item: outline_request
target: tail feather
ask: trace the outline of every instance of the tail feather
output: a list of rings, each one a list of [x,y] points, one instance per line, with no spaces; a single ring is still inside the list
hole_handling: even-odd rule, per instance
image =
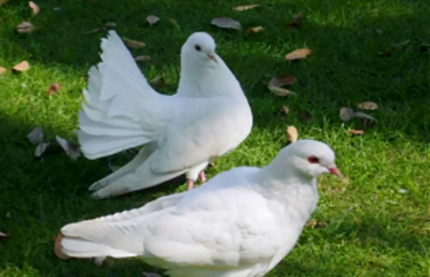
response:
[[[81,130],[77,132],[78,138],[81,145],[81,150],[88,159],[96,159],[102,157],[108,156],[130,148],[136,147],[142,144],[142,139],[139,137],[125,137],[121,138],[108,136],[97,136],[89,135]]]
[[[137,254],[113,248],[107,245],[96,243],[79,238],[74,238],[64,237],[61,242],[61,251],[70,257],[79,258],[107,257],[108,256],[116,258],[125,258],[138,256]]]
[[[148,159],[142,166],[114,180],[110,183],[106,182],[102,184],[98,183],[91,186],[99,189],[92,194],[92,198],[107,198],[107,197],[125,194],[134,191],[149,188],[175,178],[185,173],[188,169],[160,174],[155,174],[150,168],[150,163]],[[151,157],[147,158],[151,160]]]
[[[102,50],[102,62],[96,67],[91,67],[89,71],[88,88],[83,90],[85,100],[82,105],[83,109],[79,114],[79,124],[80,130],[78,134],[79,142],[85,156],[90,159],[95,159],[114,154],[127,149],[149,143],[157,139],[158,135],[167,122],[165,118],[167,101],[164,101],[167,96],[159,94],[150,87],[125,45],[115,31],[110,31],[108,37],[102,40],[101,46]]]

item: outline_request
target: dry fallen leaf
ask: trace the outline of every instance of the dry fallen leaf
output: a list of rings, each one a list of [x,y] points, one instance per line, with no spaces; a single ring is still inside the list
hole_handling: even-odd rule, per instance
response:
[[[360,103],[356,106],[359,108],[365,110],[374,110],[378,109],[378,105],[375,103],[370,101],[367,101]]]
[[[316,227],[318,223],[316,220],[309,220],[306,225],[307,226],[312,228],[312,229]]]
[[[362,130],[356,130],[352,129],[348,131],[348,134],[356,135],[360,135],[364,134],[364,131]]]
[[[243,11],[252,9],[259,6],[258,4],[252,4],[250,5],[246,5],[234,7],[233,10],[238,11]]]
[[[296,127],[292,126],[289,126],[286,130],[286,134],[289,141],[292,142],[296,142],[298,139],[299,135],[297,130]]]
[[[294,84],[295,83],[297,79],[295,76],[287,74],[281,74],[283,75],[278,75],[272,78],[269,82],[269,86],[281,87],[281,86]]]
[[[150,85],[151,84],[158,86],[164,85],[165,83],[163,78],[159,76],[156,77],[150,81]]]
[[[49,96],[53,94],[58,94],[61,88],[60,84],[58,83],[54,83],[52,84],[48,87],[47,94]]]
[[[50,145],[50,142],[40,142],[37,146],[34,153],[35,157],[40,158],[45,151],[47,150]]]
[[[220,28],[231,29],[235,29],[239,30],[242,29],[240,22],[237,21],[231,18],[223,17],[221,18],[214,18],[211,22],[211,24]]]
[[[7,212],[5,216],[8,218],[11,218],[11,213],[9,212]]]
[[[17,26],[17,32],[20,33],[30,33],[34,31],[35,29],[33,25],[29,22],[23,21],[25,22],[23,22]]]
[[[5,233],[1,232],[0,232],[0,238],[5,238],[9,236]]]
[[[354,113],[355,112],[351,109],[346,107],[342,107],[340,110],[339,116],[341,120],[345,122],[349,121],[352,117],[352,116]]]
[[[97,33],[103,30],[103,28],[98,28],[94,29],[84,32],[84,34],[90,34]]]
[[[141,55],[143,56],[138,56],[133,59],[136,61],[150,61],[151,59],[151,57],[147,55]]]
[[[32,143],[37,144],[35,143],[40,143],[42,142],[44,137],[43,130],[40,126],[37,126],[34,130],[27,135],[28,140]]]
[[[370,123],[374,121],[376,122],[376,119],[369,115],[362,112],[354,112],[352,115],[352,117],[354,117],[362,119],[367,123]]]
[[[286,115],[288,115],[290,112],[289,108],[287,106],[283,106],[283,110]]]
[[[117,26],[115,22],[108,22],[104,25],[107,29],[107,27],[116,27]]]
[[[287,60],[291,60],[302,59],[308,56],[311,52],[311,50],[307,48],[302,48],[293,51],[286,55],[285,59]]]
[[[29,69],[29,63],[27,61],[23,61],[19,63],[12,67],[12,70],[19,72],[21,72],[25,71]]]
[[[294,83],[296,81],[296,77],[295,77],[291,75],[283,74],[285,75],[279,75],[272,78],[269,82],[268,87],[271,92],[277,95],[282,97],[295,94],[294,92],[284,88],[281,87],[285,85],[290,85]]]
[[[3,67],[0,67],[0,75],[6,73],[7,71],[7,69]]]
[[[37,15],[39,13],[40,9],[38,5],[31,1],[28,3],[30,8],[32,9],[32,13],[35,15]]]
[[[154,25],[156,23],[160,20],[160,18],[154,15],[149,15],[146,19],[150,25]]]
[[[292,22],[288,23],[287,23],[286,27],[287,29],[294,28],[300,28],[303,22],[306,17],[300,13],[293,15],[293,19]]]
[[[176,20],[172,18],[169,18],[169,20],[179,31],[180,29],[180,27]]]
[[[65,260],[71,258],[64,253],[63,253],[61,245],[61,241],[63,237],[62,233],[60,231],[55,238],[54,251],[55,255],[60,259]]]
[[[65,139],[57,135],[56,138],[56,140],[58,143],[64,150],[68,156],[75,160],[79,157],[81,153],[78,145],[72,141],[68,139]]]
[[[139,41],[133,40],[123,37],[122,38],[127,46],[128,46],[132,48],[139,48],[144,47],[147,45],[144,43]]]
[[[257,26],[255,27],[251,27],[247,29],[246,34],[254,33],[258,33],[264,31],[264,28],[261,26]]]

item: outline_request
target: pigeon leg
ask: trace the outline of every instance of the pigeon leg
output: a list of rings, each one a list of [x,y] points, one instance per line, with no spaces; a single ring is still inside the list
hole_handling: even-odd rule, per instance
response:
[[[189,179],[188,182],[188,190],[192,190],[194,187],[194,181],[191,179]]]
[[[206,177],[204,171],[203,170],[199,173],[199,177],[200,181],[202,184],[206,182]]]

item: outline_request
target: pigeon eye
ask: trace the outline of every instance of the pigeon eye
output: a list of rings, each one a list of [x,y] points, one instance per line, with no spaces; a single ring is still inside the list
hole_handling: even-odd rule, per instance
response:
[[[319,163],[319,158],[318,158],[314,156],[310,156],[309,158],[308,156],[308,162],[314,164]]]
[[[201,47],[197,44],[194,46],[195,50],[200,51],[201,51]]]

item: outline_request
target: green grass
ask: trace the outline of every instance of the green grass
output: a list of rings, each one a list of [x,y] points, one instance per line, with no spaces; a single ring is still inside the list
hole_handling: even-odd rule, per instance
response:
[[[316,228],[306,227],[295,249],[267,277],[302,276],[429,276],[430,227],[429,220],[430,127],[429,54],[419,48],[428,42],[429,10],[424,1],[376,0],[372,1],[354,0],[261,0],[259,8],[242,12],[233,11],[231,7],[253,3],[236,0],[230,1],[123,0],[70,1],[48,0],[36,2],[41,8],[40,15],[32,16],[26,1],[13,0],[0,8],[0,66],[9,68],[22,60],[29,61],[31,68],[25,73],[0,75],[0,230],[8,233],[10,237],[0,242],[0,277],[105,276],[138,276],[142,270],[151,271],[143,262],[134,260],[111,261],[98,268],[85,260],[60,261],[53,253],[53,240],[59,229],[65,224],[139,206],[151,199],[187,188],[182,179],[127,196],[99,201],[90,200],[87,186],[109,173],[108,162],[123,163],[133,156],[129,153],[93,161],[81,157],[75,162],[62,153],[36,160],[33,156],[34,147],[25,136],[37,125],[42,125],[49,139],[58,135],[75,139],[77,116],[89,66],[98,62],[100,38],[106,33],[82,34],[107,22],[116,22],[118,33],[122,36],[146,42],[146,48],[132,50],[133,55],[151,55],[152,61],[139,64],[148,80],[160,74],[168,82],[161,92],[174,93],[178,79],[180,46],[193,31],[204,30],[210,32],[217,41],[218,51],[243,85],[254,112],[254,127],[252,133],[240,147],[207,170],[209,177],[239,165],[263,166],[268,163],[286,143],[285,130],[288,125],[296,125],[301,137],[323,140],[336,150],[338,167],[349,181],[326,176],[321,177],[319,188],[321,199],[313,219],[320,223]],[[379,121],[368,128],[356,120],[344,124],[338,117],[339,109],[344,106],[354,107],[358,103],[365,100],[375,101],[381,108],[368,112]],[[274,74],[293,74],[300,80],[290,87],[297,96],[282,98],[269,93],[265,85]],[[245,28],[262,25],[265,32],[247,36],[242,32],[218,29],[210,25],[211,18],[228,16],[239,20]],[[292,62],[284,61],[285,53],[307,46],[314,52],[306,59]],[[301,30],[285,31],[285,25],[298,11],[309,15]],[[40,29],[30,34],[17,34],[14,27],[24,20],[29,20]],[[46,92],[49,84],[59,82],[62,86],[60,94],[47,97]],[[144,20],[151,13],[163,19],[151,28]],[[408,44],[392,50],[390,58],[377,54],[407,40]],[[364,129],[364,136],[349,136],[348,129]],[[167,18],[175,18],[182,28],[176,29]],[[287,116],[281,112],[283,105],[289,106],[291,113]],[[399,193],[399,189],[406,189],[407,193]]]

